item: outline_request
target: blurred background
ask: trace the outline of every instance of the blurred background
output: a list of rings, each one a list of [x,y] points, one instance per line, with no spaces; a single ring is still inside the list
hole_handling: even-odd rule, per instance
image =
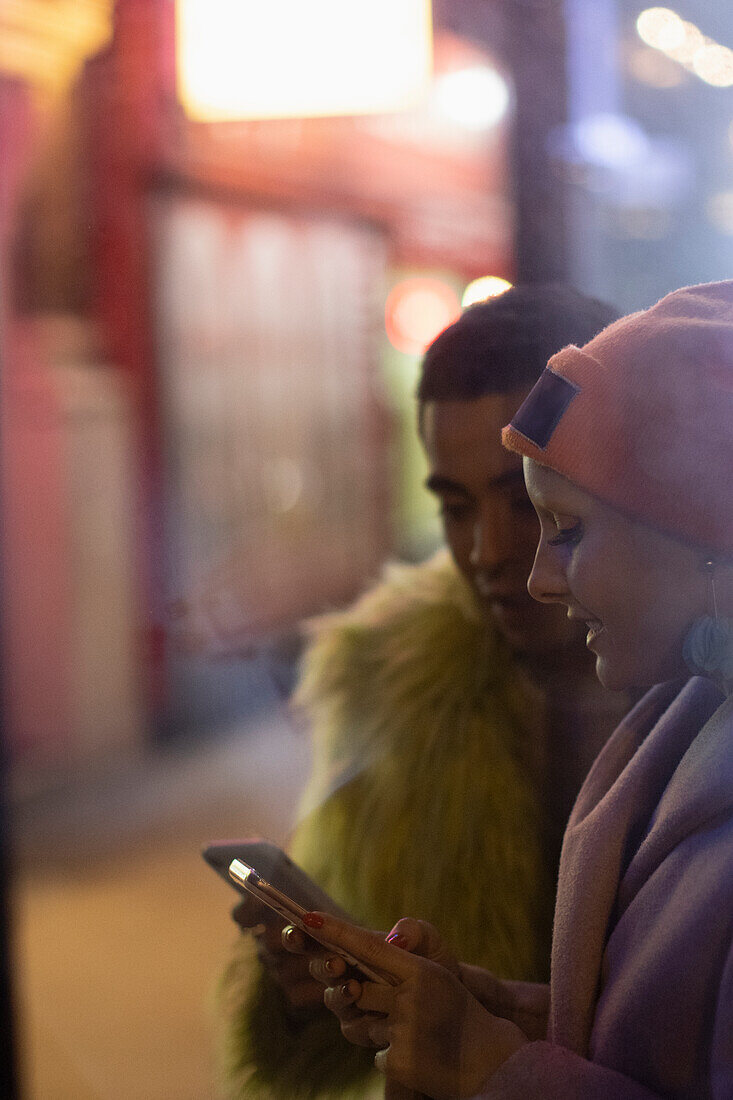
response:
[[[725,0],[675,0],[674,11],[627,0],[310,0],[272,5],[230,0],[0,0],[0,428],[2,531],[3,943],[2,1095],[59,1100],[216,1097],[210,1005],[214,980],[235,934],[227,916],[234,896],[200,861],[199,848],[213,838],[257,833],[284,841],[308,766],[308,740],[287,710],[303,617],[348,602],[391,556],[420,560],[440,541],[435,507],[424,493],[413,396],[418,360],[427,343],[467,305],[519,281],[563,279],[630,312],[681,285],[733,276],[733,7]]]

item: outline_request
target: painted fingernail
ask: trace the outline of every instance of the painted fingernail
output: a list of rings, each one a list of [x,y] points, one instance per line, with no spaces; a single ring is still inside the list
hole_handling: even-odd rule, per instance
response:
[[[340,992],[343,997],[349,999],[354,999],[357,994],[355,987],[357,983],[356,983],[351,980],[340,987]]]
[[[308,927],[316,929],[320,929],[324,923],[323,917],[319,913],[308,912],[303,918],[303,923]]]
[[[324,963],[324,968],[328,974],[333,974],[341,968],[337,965],[339,961],[337,957],[331,957],[326,959]]]
[[[400,948],[404,948],[407,942],[404,936],[398,933],[392,933],[387,936],[386,942]]]

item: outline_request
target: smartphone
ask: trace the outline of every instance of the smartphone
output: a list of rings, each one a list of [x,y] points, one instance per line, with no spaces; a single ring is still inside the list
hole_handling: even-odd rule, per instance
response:
[[[265,879],[251,866],[236,857],[228,868],[229,875],[234,883],[251,893],[264,904],[273,910],[288,923],[297,927],[306,935],[310,936],[308,928],[303,922],[303,918],[309,910],[301,905],[297,901]],[[395,979],[374,969],[364,962],[340,948],[327,944],[321,944],[340,956],[351,966],[356,968],[371,981],[382,984],[395,984]]]
[[[347,920],[353,919],[280,848],[272,842],[256,837],[241,840],[213,842],[204,849],[202,854],[207,863],[231,886],[235,887],[243,898],[233,913],[234,918],[241,927],[250,928],[258,924],[281,923],[275,911],[229,875],[229,867],[233,860],[239,860],[247,865],[257,867],[262,877],[268,882],[297,902],[306,911],[316,910],[329,913]]]

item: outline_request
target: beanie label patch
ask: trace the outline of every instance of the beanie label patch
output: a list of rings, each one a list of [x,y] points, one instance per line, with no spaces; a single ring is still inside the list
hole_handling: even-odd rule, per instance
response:
[[[573,399],[581,391],[579,387],[547,367],[511,421],[511,426],[539,448],[544,450],[549,443],[556,428]]]

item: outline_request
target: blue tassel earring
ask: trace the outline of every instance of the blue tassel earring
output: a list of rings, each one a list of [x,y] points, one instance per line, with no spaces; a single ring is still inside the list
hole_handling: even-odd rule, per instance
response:
[[[702,617],[694,622],[684,639],[683,648],[683,656],[686,664],[691,673],[708,677],[726,682],[733,680],[733,625],[729,620],[718,615],[714,576],[716,565],[715,559],[709,559],[703,564],[708,576],[713,614]]]

